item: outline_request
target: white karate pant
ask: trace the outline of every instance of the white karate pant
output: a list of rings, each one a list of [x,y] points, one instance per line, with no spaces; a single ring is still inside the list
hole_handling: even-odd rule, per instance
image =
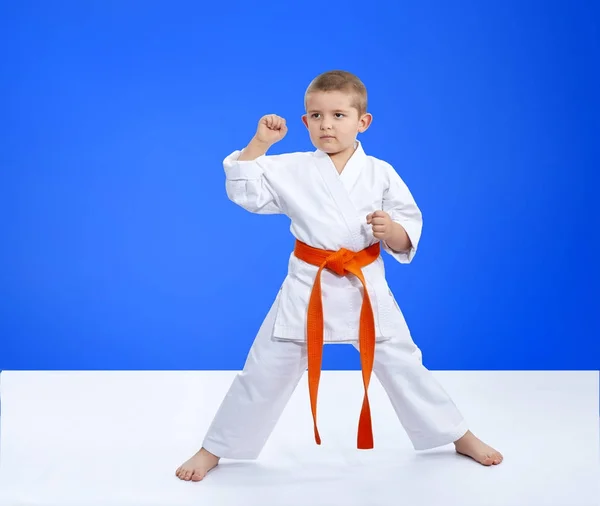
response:
[[[218,411],[204,439],[203,447],[218,457],[233,459],[257,459],[307,367],[306,343],[278,340],[272,336],[277,300],[264,321],[247,357],[243,371],[236,376]],[[373,371],[386,392],[403,427],[410,439],[415,450],[424,450],[452,443],[464,435],[468,430],[465,420],[449,396],[422,363],[420,350],[411,339],[398,338],[376,343]]]

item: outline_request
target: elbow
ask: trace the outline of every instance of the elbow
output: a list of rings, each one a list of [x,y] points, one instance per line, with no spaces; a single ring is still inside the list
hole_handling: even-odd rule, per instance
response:
[[[249,212],[256,212],[258,207],[255,202],[251,200],[245,195],[241,193],[229,190],[228,189],[227,194],[230,201]]]

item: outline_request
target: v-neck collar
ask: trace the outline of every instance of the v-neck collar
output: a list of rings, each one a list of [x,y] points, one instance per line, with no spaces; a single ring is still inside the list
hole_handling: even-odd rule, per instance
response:
[[[327,153],[318,149],[315,151],[315,155],[319,158],[325,158],[328,163],[345,187],[349,190],[358,177],[360,170],[365,166],[366,155],[361,142],[357,140],[355,150],[347,162],[341,173],[338,172],[333,162]]]

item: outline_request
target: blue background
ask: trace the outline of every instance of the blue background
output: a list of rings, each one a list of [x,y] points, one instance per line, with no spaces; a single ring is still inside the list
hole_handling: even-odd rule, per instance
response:
[[[4,2],[0,12],[1,79],[0,184],[0,369],[239,369],[282,281],[293,242],[286,217],[251,215],[226,199],[222,158],[248,143],[262,114],[276,113],[288,118],[289,134],[271,153],[313,149],[300,119],[305,88],[316,74],[339,67],[357,73],[368,87],[374,124],[361,139],[368,153],[391,162],[409,185],[424,215],[423,238],[413,264],[402,266],[386,256],[390,283],[430,369],[600,369],[597,237],[600,224],[595,187],[599,165],[600,43],[598,9],[593,2],[281,2],[143,2],[22,2]],[[326,347],[325,369],[357,369],[359,357],[349,346]]]

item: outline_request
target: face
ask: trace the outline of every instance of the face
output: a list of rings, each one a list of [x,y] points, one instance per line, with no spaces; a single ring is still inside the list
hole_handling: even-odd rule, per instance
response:
[[[307,113],[301,118],[308,129],[311,140],[315,147],[331,155],[347,151],[352,152],[357,135],[365,131],[370,125],[372,118],[370,114],[359,115],[358,110],[352,105],[354,98],[351,94],[339,91],[330,91],[326,92],[316,91],[307,95],[306,104]]]

